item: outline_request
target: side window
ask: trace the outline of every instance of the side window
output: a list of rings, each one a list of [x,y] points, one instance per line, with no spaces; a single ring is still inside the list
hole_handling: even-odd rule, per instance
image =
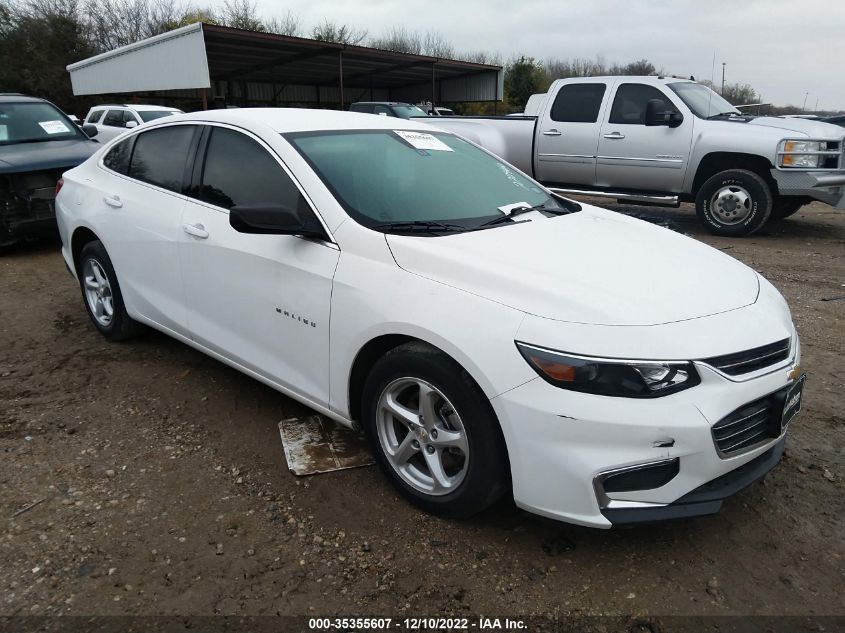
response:
[[[109,150],[103,159],[103,164],[111,170],[124,175],[128,174],[129,168],[129,164],[132,147],[135,137],[132,137],[117,144]]]
[[[349,109],[354,112],[365,113],[373,113],[373,104],[355,104]]]
[[[575,122],[592,123],[597,122],[606,87],[604,83],[576,83],[563,86],[559,91],[552,106],[550,115],[552,120],[560,122]]]
[[[279,164],[264,147],[244,134],[224,128],[214,127],[207,148],[199,198],[209,203],[227,209],[237,205],[276,204],[293,209],[308,208],[298,189]]]
[[[387,106],[381,105],[375,105],[373,109],[373,113],[377,115],[382,115],[393,116],[393,114]]]
[[[658,99],[665,103],[667,111],[677,112],[670,99],[655,87],[643,84],[627,83],[619,85],[614,99],[609,119],[609,123],[621,124],[644,125],[646,105],[649,100]]]
[[[123,112],[123,125],[125,128],[125,124],[131,121],[136,123],[138,122],[134,114],[130,111],[127,110]]]
[[[132,153],[128,174],[132,178],[176,192],[181,194],[186,163],[194,132],[196,126],[178,125],[151,130],[137,135]]]
[[[103,120],[102,125],[108,126],[119,127],[124,127],[123,111],[119,110],[108,110],[106,115]]]
[[[100,120],[105,111],[103,110],[94,110],[89,113],[89,116],[86,123],[93,124],[97,124]]]

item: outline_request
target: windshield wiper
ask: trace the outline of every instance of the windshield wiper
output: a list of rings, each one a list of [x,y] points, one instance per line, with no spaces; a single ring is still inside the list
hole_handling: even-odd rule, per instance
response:
[[[455,224],[444,223],[435,221],[424,221],[416,220],[414,221],[398,221],[383,223],[370,227],[376,230],[384,230],[413,233],[414,232],[425,232],[432,233],[465,231],[469,230],[467,227]]]
[[[510,222],[518,222],[513,217],[534,211],[544,211],[556,214],[562,214],[568,212],[562,209],[560,210],[546,207],[544,203],[533,206],[522,206],[511,210],[509,214],[503,214],[479,225],[478,228],[493,226]]]

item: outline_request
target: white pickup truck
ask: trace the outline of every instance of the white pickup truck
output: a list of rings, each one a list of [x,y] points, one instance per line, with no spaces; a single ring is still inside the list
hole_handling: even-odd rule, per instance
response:
[[[787,217],[814,199],[845,209],[845,129],[809,119],[745,116],[709,88],[690,80],[667,77],[622,77],[563,78],[554,82],[546,94],[532,96],[523,116],[493,117],[441,117],[432,125],[461,135],[496,154],[559,193],[595,195],[635,203],[677,206],[682,202],[695,202],[699,219],[714,234],[733,236],[751,235],[768,221]]]

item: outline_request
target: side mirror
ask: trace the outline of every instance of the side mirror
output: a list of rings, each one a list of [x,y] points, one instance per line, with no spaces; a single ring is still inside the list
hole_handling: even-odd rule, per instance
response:
[[[660,99],[652,99],[647,102],[645,114],[645,126],[659,126],[678,127],[683,121],[683,115],[678,112],[667,110],[665,102]]]
[[[89,138],[95,138],[98,134],[98,128],[93,124],[85,124],[81,126],[83,131]]]
[[[137,127],[138,125],[137,121],[130,120],[125,123],[125,128],[130,129]]]
[[[325,232],[315,217],[309,213],[305,218],[297,211],[280,205],[270,204],[257,204],[259,205],[235,206],[230,209],[229,216],[230,225],[238,232],[250,234],[296,235],[321,239],[326,239]]]

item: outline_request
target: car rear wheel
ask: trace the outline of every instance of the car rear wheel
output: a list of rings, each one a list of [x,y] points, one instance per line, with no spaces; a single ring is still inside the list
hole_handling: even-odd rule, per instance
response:
[[[759,230],[768,220],[772,212],[773,198],[770,186],[761,176],[754,172],[740,169],[732,169],[718,173],[707,180],[700,188],[696,198],[696,209],[699,219],[711,233],[724,236],[748,236]]]
[[[429,346],[412,342],[390,351],[377,362],[366,381],[362,401],[362,419],[377,462],[391,481],[406,498],[426,511],[446,517],[463,517],[478,513],[492,504],[509,488],[509,470],[505,446],[497,420],[488,400],[466,371],[445,354]]]
[[[99,332],[111,340],[124,340],[138,335],[144,330],[144,326],[130,318],[126,311],[116,274],[106,249],[100,241],[92,241],[85,245],[82,250],[76,265],[81,290],[86,309],[92,322]]]

